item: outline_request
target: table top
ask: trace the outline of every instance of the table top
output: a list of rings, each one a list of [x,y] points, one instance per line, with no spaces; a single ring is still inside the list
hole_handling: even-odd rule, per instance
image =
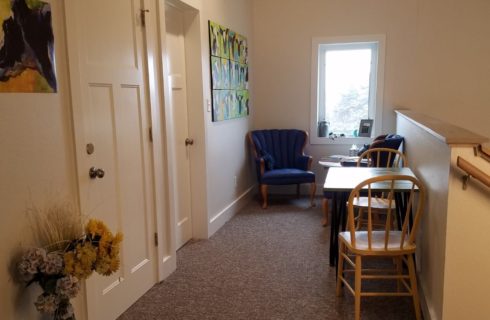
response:
[[[329,161],[325,160],[321,160],[320,159],[319,164],[326,169],[328,168],[337,167],[341,167],[341,163],[339,162]]]
[[[410,168],[405,167],[403,168],[384,168],[362,167],[332,167],[328,170],[323,189],[326,192],[351,192],[358,184],[367,179],[383,175],[406,175],[416,177]],[[394,187],[395,191],[411,190],[413,184],[401,181],[397,181]],[[390,190],[390,183],[377,183],[372,185],[372,189],[378,191]]]

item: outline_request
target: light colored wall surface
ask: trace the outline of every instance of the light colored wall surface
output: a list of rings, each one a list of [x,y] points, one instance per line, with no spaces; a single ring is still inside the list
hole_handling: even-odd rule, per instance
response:
[[[490,267],[490,256],[487,249],[490,244],[490,237],[488,233],[490,226],[490,189],[474,179],[471,179],[466,190],[462,190],[462,177],[464,172],[457,167],[456,163],[458,155],[470,162],[488,175],[490,175],[490,163],[482,158],[474,156],[472,148],[453,148],[451,154],[451,173],[449,183],[449,198],[447,218],[447,236],[445,253],[446,261],[444,273],[445,277],[443,315],[445,320],[470,319],[487,319],[490,312],[490,305],[488,301],[488,289],[490,285],[490,278],[488,274]]]
[[[427,187],[427,209],[421,221],[421,228],[417,241],[417,268],[419,272],[419,282],[423,294],[425,319],[486,319],[490,311],[486,293],[490,280],[487,275],[490,265],[489,255],[482,254],[483,248],[490,243],[490,238],[485,231],[490,227],[490,189],[471,178],[467,190],[463,190],[462,178],[465,173],[457,167],[457,157],[461,156],[487,174],[490,174],[490,163],[474,154],[473,146],[475,141],[479,141],[483,138],[437,119],[427,118],[415,113],[397,113],[397,133],[405,135],[405,144],[409,164],[419,179],[423,181]],[[460,141],[452,143],[446,141]]]
[[[322,37],[373,34],[386,34],[386,44],[383,132],[393,132],[395,128],[394,108],[402,106],[430,115],[490,137],[490,126],[486,123],[490,115],[490,91],[485,88],[490,87],[490,41],[490,25],[488,21],[490,2],[482,0],[461,1],[455,0],[435,0],[401,1],[379,0],[370,1],[352,0],[341,1],[331,0],[310,0],[301,2],[288,0],[253,0],[254,48],[254,96],[255,128],[309,128],[310,100],[311,37]],[[320,156],[347,152],[348,146],[329,146],[309,145],[306,150],[315,158],[315,165]],[[317,177],[323,178],[322,169],[316,164]]]
[[[34,299],[39,294],[34,285],[25,290],[23,286],[14,282],[12,264],[13,258],[27,246],[34,245],[29,225],[26,216],[26,208],[32,204],[41,207],[51,202],[67,201],[76,201],[76,179],[69,98],[68,76],[64,36],[63,8],[60,1],[52,1],[52,16],[55,42],[56,70],[58,85],[58,93],[53,94],[27,93],[0,93],[0,148],[1,152],[0,163],[0,280],[0,319],[36,319],[38,315],[33,304]]]
[[[419,283],[422,294],[424,317],[434,320],[442,318],[446,237],[446,224],[447,214],[449,169],[451,154],[449,146],[426,131],[402,116],[398,116],[396,121],[397,133],[405,136],[405,149],[409,165],[420,180],[425,184],[427,191],[427,202],[426,209],[420,223],[419,233],[417,239],[417,249],[416,258],[419,275]]]
[[[255,178],[252,172],[250,156],[246,139],[247,132],[251,129],[252,115],[244,118],[218,122],[212,122],[211,113],[206,111],[207,175],[208,213],[210,224],[209,235],[218,229],[213,224],[222,225],[229,216],[241,205],[241,201],[232,206],[239,197],[246,195],[255,182]],[[202,30],[204,87],[204,93],[205,99],[211,100],[210,79],[208,25],[208,20],[211,20],[229,28],[247,37],[249,49],[249,73],[253,74],[255,70],[252,66],[251,51],[254,46],[252,38],[252,14],[250,1],[244,0],[208,0],[203,1],[201,26]],[[255,107],[253,100],[250,101],[252,113]],[[251,93],[253,82],[249,82]],[[235,187],[235,175],[237,183]]]

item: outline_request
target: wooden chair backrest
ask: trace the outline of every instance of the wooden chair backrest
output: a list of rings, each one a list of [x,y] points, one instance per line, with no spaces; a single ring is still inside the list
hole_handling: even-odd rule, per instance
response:
[[[406,167],[408,166],[407,160],[405,156],[401,151],[389,148],[373,148],[367,150],[361,154],[357,162],[357,166],[361,166],[361,162],[365,159],[367,159],[367,167]],[[386,163],[382,163],[383,159],[387,159]],[[390,162],[392,165],[390,166]]]
[[[390,241],[390,231],[392,231],[392,210],[397,210],[390,205],[395,203],[395,194],[402,184],[407,196],[406,208],[402,222],[402,236],[399,245],[399,249],[404,249],[405,244],[415,244],[415,235],[424,209],[425,193],[425,187],[419,180],[411,176],[405,175],[385,175],[368,179],[360,183],[351,192],[348,202],[348,229],[351,234],[352,247],[355,247],[355,231],[356,233],[354,199],[360,197],[361,192],[367,193],[368,201],[368,206],[364,209],[367,216],[368,248],[372,249],[373,215],[374,209],[371,208],[371,200],[375,198],[377,191],[383,191],[388,196],[384,199],[389,202],[388,212],[385,223],[384,230],[376,230],[376,232],[384,231],[384,250],[386,250]],[[413,217],[413,225],[409,226],[409,217],[411,213]]]

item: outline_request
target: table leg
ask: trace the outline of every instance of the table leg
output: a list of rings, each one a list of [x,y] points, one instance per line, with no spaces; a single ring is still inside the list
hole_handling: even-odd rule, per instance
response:
[[[329,256],[329,260],[330,266],[334,266],[337,258],[338,246],[338,211],[339,193],[335,191],[332,196],[332,205],[331,220],[330,241]]]
[[[347,217],[346,212],[346,205],[347,197],[348,193],[342,192],[335,192],[333,195],[332,208],[332,212],[330,242],[330,266],[337,266],[338,254],[338,235],[341,230],[345,230]]]
[[[407,205],[408,201],[409,193],[405,192],[396,192],[395,195],[396,210],[397,216],[397,222],[398,230],[402,230],[402,223],[404,220],[406,216],[407,212]],[[408,212],[409,216],[409,230],[411,230],[413,223],[413,219],[412,212],[411,210]]]
[[[322,206],[323,217],[322,220],[322,226],[326,227],[328,225],[329,221],[328,222],[329,208],[328,199],[324,197],[323,199]]]
[[[397,192],[395,194],[395,201],[397,220],[397,224],[398,230],[401,230],[402,228],[402,222],[404,218],[404,205],[401,193]]]

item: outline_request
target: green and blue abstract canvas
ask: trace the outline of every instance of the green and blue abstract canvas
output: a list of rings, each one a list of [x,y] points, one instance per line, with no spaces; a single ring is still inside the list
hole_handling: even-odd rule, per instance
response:
[[[209,35],[212,97],[212,121],[220,121],[249,116],[248,68],[248,55],[247,38],[233,31],[214,22],[209,21]]]

